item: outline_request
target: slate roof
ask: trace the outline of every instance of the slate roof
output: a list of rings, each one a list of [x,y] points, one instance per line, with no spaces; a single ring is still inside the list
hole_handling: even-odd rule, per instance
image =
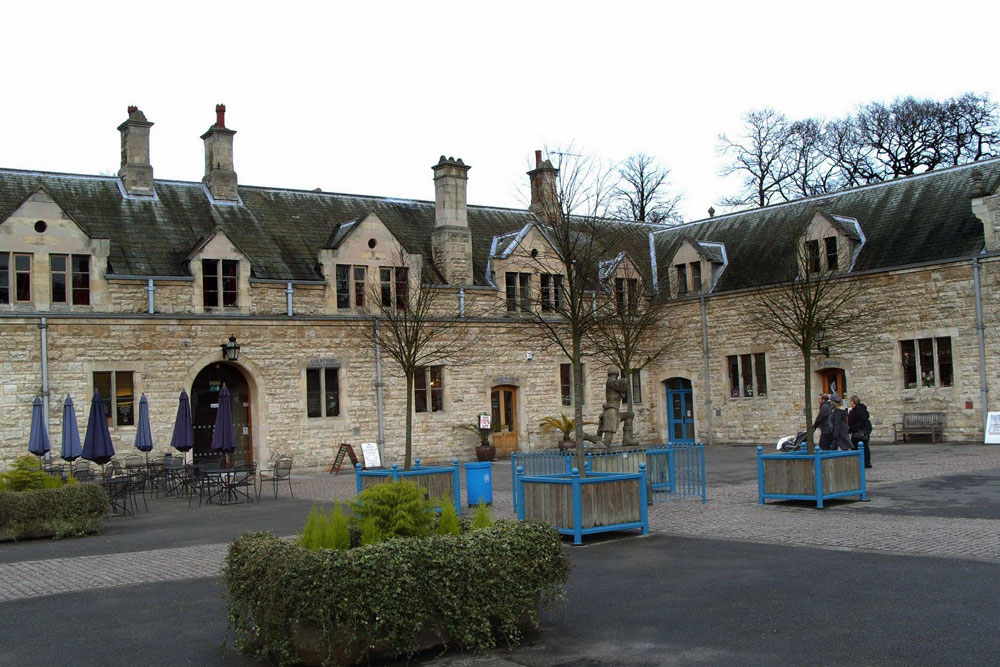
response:
[[[0,169],[0,222],[41,186],[91,237],[111,239],[109,272],[118,275],[155,276],[188,276],[185,257],[203,239],[219,228],[252,259],[253,276],[260,279],[289,280],[323,280],[316,267],[319,249],[339,244],[343,236],[341,228],[374,211],[409,252],[420,252],[425,258],[425,275],[436,278],[431,282],[444,282],[430,262],[435,213],[434,202],[247,186],[239,186],[240,205],[213,204],[201,182],[155,181],[156,199],[124,197],[117,176],[96,176]],[[486,284],[483,276],[492,235],[519,229],[536,218],[526,210],[468,206],[468,220],[473,238],[473,267],[476,284]]]
[[[425,257],[425,274],[435,282],[445,282],[431,263],[431,238],[434,227],[434,202],[248,186],[239,186],[240,205],[213,204],[202,182],[155,181],[156,199],[125,197],[118,177],[0,169],[0,222],[41,186],[91,237],[111,239],[109,272],[118,275],[153,276],[188,276],[185,258],[198,243],[219,228],[250,257],[255,279],[322,281],[317,265],[318,250],[341,243],[349,225],[373,211],[410,252],[419,252]],[[729,264],[719,281],[717,292],[794,277],[794,242],[800,230],[819,209],[831,216],[857,219],[867,239],[854,268],[859,271],[966,256],[979,252],[983,246],[982,223],[971,213],[972,169],[980,169],[988,193],[1000,185],[1000,158],[884,183],[717,217],[672,227],[631,224],[625,249],[643,273],[650,270],[646,233],[653,230],[661,285],[669,274],[671,257],[686,236],[697,242],[724,243]],[[484,274],[493,236],[515,232],[537,219],[530,211],[469,205],[468,222],[472,233],[474,284],[488,285]],[[702,250],[722,256],[718,248],[701,245]]]
[[[793,279],[796,273],[795,243],[802,229],[820,209],[840,223],[851,217],[858,221],[867,240],[854,266],[857,272],[968,256],[981,252],[984,246],[983,223],[973,214],[970,201],[973,193],[972,170],[979,169],[987,192],[993,192],[1000,183],[1000,159],[992,159],[863,187],[715,217],[671,227],[654,235],[660,285],[664,285],[672,270],[671,259],[686,236],[697,241],[724,243],[729,265],[717,283],[716,292]]]

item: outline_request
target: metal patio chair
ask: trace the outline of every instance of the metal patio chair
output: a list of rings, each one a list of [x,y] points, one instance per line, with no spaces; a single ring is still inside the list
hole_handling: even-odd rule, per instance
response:
[[[265,483],[271,483],[273,488],[274,497],[278,498],[278,487],[280,482],[287,480],[291,496],[294,497],[290,476],[293,459],[289,456],[281,456],[276,459],[272,469],[262,469],[260,472],[260,483],[257,489],[257,497],[259,501],[261,491]]]

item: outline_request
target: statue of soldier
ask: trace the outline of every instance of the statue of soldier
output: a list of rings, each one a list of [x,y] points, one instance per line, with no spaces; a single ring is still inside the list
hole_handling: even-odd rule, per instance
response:
[[[623,399],[627,397],[629,389],[629,383],[627,379],[619,378],[617,372],[613,369],[608,371],[608,375],[605,388],[606,394],[602,413],[599,420],[598,433],[603,440],[604,447],[610,446],[619,426],[619,422],[623,417],[627,423],[627,431],[631,431],[632,412],[622,414],[618,411]]]

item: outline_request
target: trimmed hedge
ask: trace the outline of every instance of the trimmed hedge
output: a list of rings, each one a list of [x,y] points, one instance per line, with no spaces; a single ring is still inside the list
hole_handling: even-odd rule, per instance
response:
[[[438,645],[482,650],[496,645],[498,637],[517,645],[524,630],[537,627],[540,604],[559,598],[570,568],[557,532],[547,525],[529,522],[497,522],[491,527],[459,534],[396,539],[350,550],[310,550],[267,533],[247,533],[233,541],[225,562],[224,580],[228,590],[229,618],[239,649],[283,665],[352,663],[368,659],[407,655]]]
[[[19,492],[0,491],[0,541],[6,541],[45,537],[61,538],[100,531],[109,509],[107,494],[99,485],[87,483],[68,485],[60,488],[23,491]]]

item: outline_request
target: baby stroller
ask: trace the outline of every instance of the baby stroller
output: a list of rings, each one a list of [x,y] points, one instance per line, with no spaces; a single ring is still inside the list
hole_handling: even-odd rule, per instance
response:
[[[794,436],[795,437],[789,436],[781,438],[777,441],[776,450],[783,452],[791,452],[800,451],[802,443],[806,441],[807,437],[807,431],[801,431]]]

